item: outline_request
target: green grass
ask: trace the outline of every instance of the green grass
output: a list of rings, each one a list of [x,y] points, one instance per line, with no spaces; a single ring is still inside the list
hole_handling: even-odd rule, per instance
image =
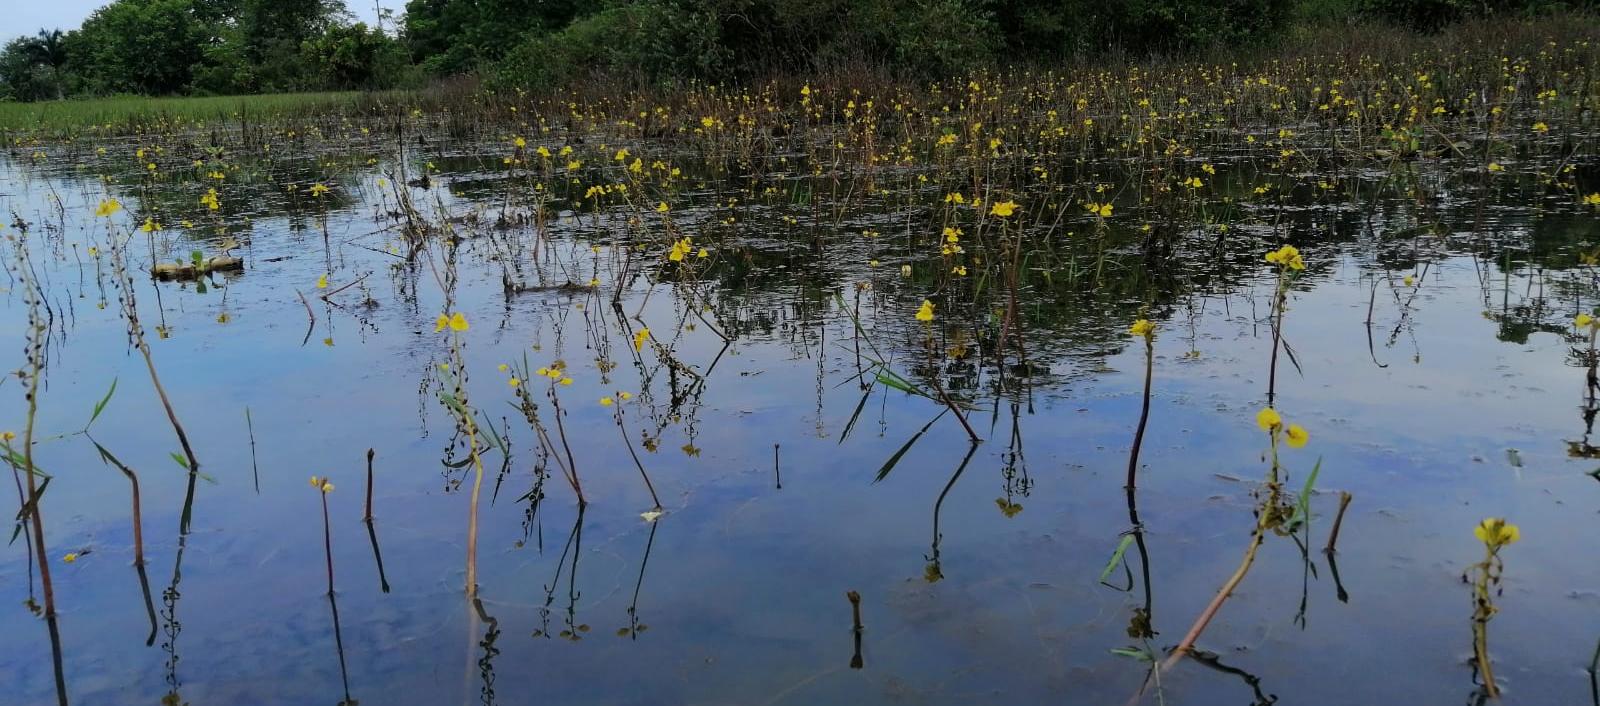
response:
[[[367,94],[359,92],[327,92],[232,96],[146,98],[134,96],[25,103],[0,102],[0,130],[58,130],[108,125],[113,129],[181,122],[237,121],[242,119],[263,120],[286,115],[341,111],[356,107]]]

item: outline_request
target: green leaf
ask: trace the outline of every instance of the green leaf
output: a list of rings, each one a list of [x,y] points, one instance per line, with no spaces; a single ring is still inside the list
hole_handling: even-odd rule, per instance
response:
[[[170,452],[170,456],[179,466],[181,468],[186,471],[190,470],[189,464],[185,456],[178,452]]]
[[[1141,648],[1131,647],[1124,647],[1120,648],[1113,648],[1108,651],[1115,655],[1134,659],[1145,662],[1153,662],[1153,656],[1147,651]]]
[[[1321,458],[1319,457],[1307,479],[1297,499],[1295,511],[1289,522],[1291,528],[1295,528],[1310,519],[1310,497],[1315,483],[1320,472]]]
[[[94,407],[90,418],[84,428],[85,433],[102,412],[109,402],[114,394],[117,386],[118,381],[115,377],[109,389],[102,399],[98,401]]]
[[[1127,549],[1134,541],[1134,536],[1132,532],[1123,534],[1117,546],[1109,558],[1102,572],[1099,576],[1099,582],[1103,584],[1108,577],[1121,562]]]

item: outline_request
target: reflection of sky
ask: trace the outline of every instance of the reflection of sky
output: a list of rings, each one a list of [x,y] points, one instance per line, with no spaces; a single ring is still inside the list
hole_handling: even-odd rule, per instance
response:
[[[496,690],[507,702],[546,697],[558,703],[1041,703],[1071,688],[1088,704],[1124,699],[1138,683],[1139,670],[1106,650],[1124,645],[1130,598],[1094,583],[1127,518],[1121,489],[1141,363],[1133,346],[1106,360],[1107,372],[1036,393],[1020,424],[1035,489],[1014,519],[997,511],[1009,414],[972,416],[987,441],[942,506],[941,583],[923,583],[934,502],[966,448],[959,427],[946,418],[878,485],[871,475],[937,408],[899,393],[872,397],[849,440],[837,438],[857,400],[847,319],[830,317],[826,342],[790,343],[797,310],[768,302],[780,330],[730,348],[705,386],[690,459],[683,426],[672,425],[644,461],[670,513],[661,520],[639,597],[640,640],[622,640],[648,530],[636,517],[650,502],[598,396],[640,387],[622,335],[613,333],[614,381],[601,383],[574,299],[539,293],[501,302],[497,270],[468,254],[461,270],[473,401],[496,421],[506,416],[518,456],[496,503],[484,502],[480,556],[485,608],[501,622]],[[312,474],[330,476],[339,604],[354,696],[369,703],[432,704],[476,699],[480,632],[461,597],[465,496],[441,491],[439,456],[450,432],[438,401],[417,386],[444,350],[432,327],[439,289],[423,268],[415,307],[403,301],[386,257],[341,243],[373,229],[363,210],[332,215],[334,285],[366,272],[378,308],[331,310],[312,299],[319,324],[304,348],[305,312],[296,295],[327,269],[318,233],[288,233],[281,217],[258,215],[246,255],[252,266],[227,293],[232,323],[216,324],[222,293],[160,285],[172,337],[151,346],[206,472],[217,480],[199,485],[180,604],[183,696],[193,703],[304,703],[338,699]],[[1482,310],[1472,261],[1454,256],[1433,269],[1394,345],[1387,340],[1400,312],[1383,287],[1374,314],[1378,368],[1370,361],[1364,327],[1368,293],[1355,257],[1344,258],[1293,300],[1285,332],[1305,373],[1280,363],[1281,410],[1310,429],[1312,444],[1285,454],[1295,488],[1321,457],[1313,541],[1319,547],[1340,489],[1356,494],[1341,540],[1340,570],[1353,602],[1337,604],[1325,565],[1311,584],[1308,629],[1293,627],[1303,567],[1288,540],[1268,541],[1253,572],[1202,643],[1265,679],[1265,688],[1297,703],[1433,702],[1466,694],[1469,600],[1458,574],[1479,552],[1470,529],[1483,515],[1506,514],[1522,525],[1525,541],[1509,549],[1504,611],[1492,626],[1497,664],[1530,702],[1569,702],[1581,687],[1574,656],[1592,647],[1597,570],[1585,539],[1599,529],[1588,465],[1565,460],[1561,441],[1577,433],[1582,372],[1565,365],[1566,343],[1541,333],[1524,346],[1499,342]],[[1173,644],[1236,562],[1250,528],[1249,481],[1261,477],[1263,440],[1252,424],[1264,387],[1266,328],[1252,326],[1250,296],[1264,313],[1269,291],[1264,285],[1207,302],[1192,361],[1182,319],[1161,322],[1152,420],[1142,460],[1140,512],[1149,532],[1159,645]],[[164,690],[161,650],[141,646],[147,626],[131,570],[125,482],[81,438],[42,443],[38,462],[57,477],[45,504],[53,555],[88,546],[95,552],[56,573],[71,687],[85,704],[157,699]],[[178,447],[115,314],[77,296],[77,272],[51,262],[53,289],[75,314],[41,400],[41,429],[77,429],[113,377],[120,385],[94,436],[141,473],[153,590],[169,581],[183,474],[166,455]],[[516,549],[534,444],[495,365],[526,356],[535,367],[561,356],[578,381],[561,392],[589,506],[578,553],[576,622],[592,627],[578,643],[532,637],[575,513],[570,492],[556,474],[533,541]],[[24,704],[48,701],[52,689],[43,630],[20,610],[0,611],[0,658]],[[381,595],[359,513],[365,448],[377,448],[376,517],[393,594]],[[1242,682],[1187,666],[1169,678],[1186,703],[1242,703]],[[866,670],[850,671],[849,589],[864,594]],[[680,357],[703,371],[722,346],[704,326],[680,341]],[[641,313],[659,339],[683,304],[661,288]],[[17,547],[0,559],[0,592],[20,602],[26,566]],[[40,211],[43,189],[11,179],[3,190],[26,218]],[[562,630],[571,565],[554,584],[549,631]],[[262,493],[254,494],[244,409],[251,409]],[[0,312],[0,331],[17,340],[20,306],[13,296]],[[73,214],[96,198],[57,183]],[[141,281],[139,302],[151,327],[156,292]],[[1052,360],[1061,374],[1099,367],[1093,360]],[[783,491],[772,489],[772,444],[780,444]],[[641,409],[628,407],[631,432],[644,428]]]

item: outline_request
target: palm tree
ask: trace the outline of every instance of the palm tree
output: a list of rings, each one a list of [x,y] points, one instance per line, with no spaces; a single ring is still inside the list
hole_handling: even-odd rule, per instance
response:
[[[64,33],[60,29],[49,30],[41,29],[34,38],[27,41],[26,50],[32,63],[37,66],[45,66],[50,68],[51,81],[54,85],[57,99],[64,98],[64,87],[61,75],[62,67],[66,64],[68,57],[64,39]]]

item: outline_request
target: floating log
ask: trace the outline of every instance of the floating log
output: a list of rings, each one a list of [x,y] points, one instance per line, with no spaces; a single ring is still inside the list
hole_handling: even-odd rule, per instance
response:
[[[236,271],[244,269],[244,259],[223,255],[206,258],[197,262],[166,262],[156,263],[152,269],[152,274],[157,278],[163,280],[179,280],[194,279],[204,274],[216,271]]]

